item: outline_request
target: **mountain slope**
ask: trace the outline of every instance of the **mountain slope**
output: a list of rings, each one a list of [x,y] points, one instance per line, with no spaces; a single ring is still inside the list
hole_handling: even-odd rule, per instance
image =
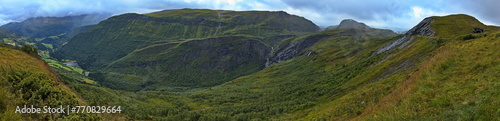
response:
[[[36,42],[26,37],[24,37],[18,34],[8,30],[1,28],[0,29],[0,43],[7,44],[12,46],[16,46],[27,45],[33,44]]]
[[[42,38],[37,38],[38,43],[40,43],[46,45],[47,45],[47,49],[44,50],[48,50],[51,52],[55,52],[53,51],[57,50],[67,43],[68,41],[79,33],[83,32],[91,28],[96,25],[86,25],[88,26],[77,27],[73,29],[72,30],[62,34],[54,36],[50,36]]]
[[[16,47],[26,46],[33,47],[37,48],[39,50],[43,50],[47,49],[45,45],[41,43],[39,43],[27,37],[22,36],[17,33],[1,28],[0,29],[0,44],[3,44]]]
[[[89,75],[97,80],[105,80],[101,84],[114,89],[136,90],[144,88],[148,90],[181,91],[185,88],[208,87],[215,86],[241,76],[253,73],[262,69],[266,60],[266,58],[271,49],[266,45],[259,38],[243,36],[226,36],[222,37],[215,37],[203,39],[192,39],[183,41],[176,43],[160,43],[138,49],[124,57],[114,62],[104,69],[105,75],[93,74]],[[128,78],[129,80],[124,81],[126,75],[133,75],[138,78]]]
[[[56,120],[60,119],[75,120],[96,120],[100,118],[93,114],[77,114],[73,113],[69,115],[63,114],[36,113],[32,114],[25,114],[15,113],[16,107],[18,106],[23,107],[24,105],[38,107],[48,106],[57,107],[60,105],[67,105],[76,106],[86,104],[80,99],[76,98],[76,95],[58,79],[57,75],[52,71],[49,68],[44,62],[19,50],[0,45],[0,120]]]
[[[336,35],[332,34],[314,34],[296,39],[288,39],[280,43],[280,47],[279,45],[271,54],[266,64],[267,66],[273,63],[277,63],[291,59],[299,55],[308,54],[306,55],[315,54],[314,50],[305,52],[302,51],[314,45],[317,41],[322,39],[326,37],[337,36],[347,36],[355,38],[371,39],[374,37],[382,37],[393,36],[398,35],[390,30],[376,29],[371,29],[355,27],[353,28],[348,28],[340,30],[335,32]]]
[[[7,29],[20,34],[27,37],[32,38],[42,38],[50,36],[56,36],[61,34],[66,33],[77,27],[88,25],[95,24],[102,20],[110,16],[106,14],[86,14],[84,15],[73,16],[57,17],[44,17],[30,18],[21,22],[12,22],[1,26],[1,28]]]
[[[470,34],[474,31],[469,31],[469,33],[457,34],[453,39],[417,36],[405,36],[379,47],[375,56],[389,54],[369,66],[364,67],[361,73],[356,75],[352,79],[332,90],[340,90],[338,93],[324,99],[324,103],[306,110],[298,111],[291,115],[283,116],[287,119],[293,119],[310,120],[314,119],[339,120],[437,120],[493,120],[494,117],[498,117],[498,102],[499,97],[497,87],[499,78],[491,75],[499,75],[500,68],[497,61],[499,56],[495,54],[499,51],[497,45],[500,41],[500,32],[476,34]],[[444,30],[467,31],[472,29],[437,28],[430,24],[430,29],[436,30]],[[454,19],[457,15],[441,17],[435,23],[446,23],[446,19]],[[463,35],[470,35],[478,38],[463,40]],[[429,35],[413,31],[409,31],[406,35],[417,34]],[[434,34],[447,37],[442,31],[438,31]],[[472,16],[458,16],[473,20]],[[414,30],[421,30],[418,24]],[[453,25],[458,23],[447,23]],[[387,47],[392,48],[387,51]]]

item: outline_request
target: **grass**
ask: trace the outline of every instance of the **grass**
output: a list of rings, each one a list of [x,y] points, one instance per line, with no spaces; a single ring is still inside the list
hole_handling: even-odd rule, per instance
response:
[[[82,105],[86,102],[81,102],[72,90],[65,86],[53,71],[42,61],[38,58],[31,56],[26,53],[11,47],[0,46],[0,85],[2,88],[0,91],[0,119],[3,120],[55,120],[59,119],[76,120],[96,120],[100,118],[93,114],[72,114],[68,115],[56,114],[22,114],[14,113],[16,106],[31,105],[38,107],[48,106],[55,107],[61,105],[69,105],[73,106]]]
[[[80,68],[75,67],[67,65],[66,65],[56,60],[48,58],[47,58],[42,59],[46,62],[47,62],[48,65],[54,68],[59,68],[64,69],[68,71],[75,71],[76,73],[80,73],[80,74],[84,71]]]

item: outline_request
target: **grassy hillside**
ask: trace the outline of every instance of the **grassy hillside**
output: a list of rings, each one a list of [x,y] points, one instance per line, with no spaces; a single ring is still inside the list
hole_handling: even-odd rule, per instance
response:
[[[200,91],[194,90],[187,92],[170,92],[175,90],[152,91],[147,89],[135,92],[120,91],[80,84],[70,85],[73,88],[92,104],[103,104],[110,103],[116,105],[124,105],[128,110],[125,114],[134,119],[196,120],[235,120],[268,119],[289,112],[306,109],[321,102],[315,101],[318,95],[329,93],[328,86],[322,86],[325,90],[306,88],[303,87],[323,85],[325,83],[336,84],[336,82],[329,82],[309,84],[319,78],[323,79],[334,75],[325,75],[324,69],[315,70],[321,67],[328,67],[324,65],[311,65],[310,60],[315,58],[324,61],[319,55],[297,57],[289,62],[285,62],[278,64],[274,64],[258,73],[236,79],[222,85],[209,88]],[[224,51],[215,48],[225,48],[229,45],[241,45],[239,43],[248,43],[248,41],[240,41],[248,39],[256,39],[242,36],[226,37],[226,38],[240,38],[225,40],[218,38],[210,38],[207,40],[199,40],[195,39],[186,41],[178,44],[166,43],[160,43],[156,45],[138,50],[119,61],[106,69],[111,69],[118,67],[126,67],[136,65],[147,65],[147,64],[127,63],[128,62],[140,62],[136,60],[127,61],[129,56],[136,59],[142,59],[145,63],[150,58],[153,60],[158,60],[167,59],[162,62],[148,64],[170,63],[169,60],[181,59],[181,61],[176,62],[188,62],[198,66],[199,61],[184,61],[182,58],[166,58],[170,56],[176,57],[178,53],[187,50],[206,50],[192,48],[207,48],[212,51],[217,49],[222,53],[226,52],[235,53],[230,51]],[[385,37],[374,37],[367,34],[361,34],[347,30],[337,30],[333,31],[325,31],[317,34],[328,36],[320,40],[312,47],[327,48],[337,48],[338,50],[321,51],[325,49],[310,49],[305,51],[313,50],[322,55],[327,55],[327,53],[336,53],[335,58],[343,56],[352,56],[351,52],[355,50],[363,50],[363,48],[373,48],[364,52],[364,54],[358,57],[370,56],[369,52],[379,45],[393,39]],[[355,74],[354,70],[369,63],[364,61],[354,68],[342,70],[342,75],[346,75]],[[123,74],[123,76],[116,76],[115,80],[126,79],[130,80],[134,78],[133,74]],[[133,70],[125,70],[125,72],[145,72],[149,73],[153,71]],[[159,68],[157,74],[152,75],[163,76],[160,74],[170,74],[163,72]],[[368,33],[377,33],[378,30],[362,30]],[[201,41],[205,42],[204,46],[200,46],[198,42],[189,43],[193,41]],[[205,78],[193,73],[191,78]],[[238,52],[246,49],[241,47],[233,46],[240,50],[232,50]],[[208,74],[214,74],[192,69],[192,71]],[[339,63],[334,66],[339,68],[345,66],[347,66]],[[187,60],[191,57],[206,57],[204,56],[184,56]],[[114,83],[117,87],[122,86],[128,82],[120,82],[120,86]],[[174,66],[170,65],[166,68],[175,70]],[[153,51],[158,51],[165,52],[160,55]],[[354,63],[352,58],[345,63]],[[293,92],[301,89],[302,93],[295,93]],[[144,112],[140,109],[153,109]],[[177,82],[169,82],[165,84],[174,84]],[[202,58],[198,58],[194,60],[206,60]],[[339,76],[341,79],[350,77]],[[227,60],[234,60],[230,56]],[[193,53],[206,53],[202,51]],[[165,48],[170,51],[160,50]],[[106,76],[111,79],[114,76]],[[217,46],[208,44],[210,43],[218,45]],[[102,81],[97,83],[103,85]],[[107,73],[115,75],[117,73]],[[231,73],[227,73],[229,78]],[[259,66],[263,66],[262,62]],[[172,74],[168,76],[176,76]]]
[[[288,61],[273,65],[255,74],[239,78],[225,84],[207,90],[194,93],[189,97],[199,105],[210,108],[204,111],[207,115],[212,113],[224,115],[231,119],[237,119],[248,120],[252,119],[263,120],[275,119],[282,120],[440,120],[495,120],[499,115],[498,108],[499,90],[498,76],[500,71],[498,59],[500,36],[499,32],[490,31],[490,33],[470,34],[477,38],[465,40],[459,36],[465,36],[469,34],[459,35],[452,39],[436,37],[411,36],[410,43],[406,46],[402,46],[377,54],[377,50],[384,47],[381,43],[388,44],[399,39],[370,39],[366,41],[348,41],[345,37],[341,39],[327,38],[317,43],[308,49],[319,53],[311,56],[303,55]],[[438,30],[437,34],[442,34]]]
[[[499,55],[500,35],[499,31],[483,34],[479,38],[467,40],[455,39],[451,40],[438,48],[426,59],[416,66],[417,69],[407,74],[407,78],[399,79],[401,82],[395,85],[394,90],[387,94],[377,103],[369,104],[367,108],[361,112],[359,119],[376,120],[382,119],[401,120],[496,120],[500,115],[499,107],[500,105],[500,83],[498,82],[500,73]],[[387,79],[387,83],[394,80]]]
[[[438,33],[436,36],[447,38],[451,38],[467,34],[473,33],[474,29],[475,28],[479,28],[483,29],[487,31],[496,31],[500,30],[498,27],[491,26],[487,26],[482,23],[475,18],[471,16],[463,14],[455,14],[457,15],[442,16],[438,16],[428,17],[435,20],[435,22],[432,22],[430,26]]]
[[[86,104],[82,100],[77,97],[74,92],[64,85],[54,72],[50,70],[48,66],[43,61],[24,52],[13,48],[0,45],[0,120],[56,120],[60,119],[77,120],[95,120],[100,118],[95,115],[87,114],[72,114],[68,115],[64,114],[46,114],[42,113],[38,114],[25,114],[15,113],[16,107],[18,106],[22,107],[25,105],[37,107],[49,106],[54,107],[61,105],[69,105],[73,106]]]

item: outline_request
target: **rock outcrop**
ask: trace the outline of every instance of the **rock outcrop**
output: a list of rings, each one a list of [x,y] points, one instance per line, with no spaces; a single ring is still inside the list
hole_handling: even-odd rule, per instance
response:
[[[315,43],[322,38],[326,37],[328,36],[322,35],[316,35],[314,36],[309,36],[299,40],[298,41],[287,46],[282,49],[279,50],[274,52],[275,53],[271,53],[271,57],[268,58],[266,64],[266,66],[268,66],[273,63],[279,63],[283,61],[289,60],[295,57],[296,56],[303,54],[304,53],[301,53],[303,50],[311,46]],[[310,54],[314,52],[312,52],[307,53]]]
[[[430,26],[431,23],[436,20],[431,18],[427,18],[423,20],[422,21],[404,34],[406,35],[402,37],[389,43],[378,49],[376,53],[381,53],[392,49],[397,47],[397,48],[401,49],[408,45],[413,39],[413,37],[409,35],[414,35],[431,36],[435,36],[436,34],[436,33]]]
[[[474,30],[473,33],[482,33],[487,32],[487,31],[481,28],[477,27],[473,27]]]
[[[430,24],[435,20],[431,18],[427,18],[423,20],[422,21],[407,32],[406,31],[406,35],[417,35],[428,36],[432,36],[436,35],[436,33],[430,26]]]

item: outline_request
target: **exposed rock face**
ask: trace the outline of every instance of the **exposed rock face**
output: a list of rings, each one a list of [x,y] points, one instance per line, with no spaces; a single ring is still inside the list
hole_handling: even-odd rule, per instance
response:
[[[377,50],[377,53],[381,53],[392,49],[397,47],[400,49],[407,46],[413,39],[414,38],[408,35],[414,35],[431,36],[435,36],[436,34],[436,33],[431,27],[430,29],[430,24],[435,20],[431,18],[427,18],[423,20],[418,24],[408,31],[406,32],[405,36],[404,36],[385,45]]]
[[[474,27],[473,29],[474,29],[473,33],[482,33],[487,32],[487,31],[483,29],[478,27]]]
[[[322,38],[326,37],[326,35],[318,35],[314,36],[309,36],[302,39],[294,43],[287,46],[283,49],[276,51],[275,54],[271,53],[271,57],[267,59],[266,66],[268,66],[273,63],[279,63],[293,58],[296,56],[303,54],[303,53],[300,52],[311,46],[315,43]],[[311,55],[313,52],[309,52],[305,54]]]
[[[345,19],[341,21],[339,25],[331,26],[328,27],[324,30],[332,30],[337,29],[350,28],[355,27],[366,28],[370,28],[370,27],[363,23],[355,21],[356,20],[349,19]]]
[[[380,53],[384,52],[397,47],[400,49],[401,49],[409,44],[413,39],[413,37],[410,37],[404,36],[400,38],[385,45],[381,48],[380,47],[377,51],[377,54]]]
[[[430,29],[430,24],[435,20],[431,18],[427,18],[423,20],[422,21],[407,32],[406,31],[406,35],[417,35],[428,36],[432,36],[436,35],[436,33],[431,27]]]

